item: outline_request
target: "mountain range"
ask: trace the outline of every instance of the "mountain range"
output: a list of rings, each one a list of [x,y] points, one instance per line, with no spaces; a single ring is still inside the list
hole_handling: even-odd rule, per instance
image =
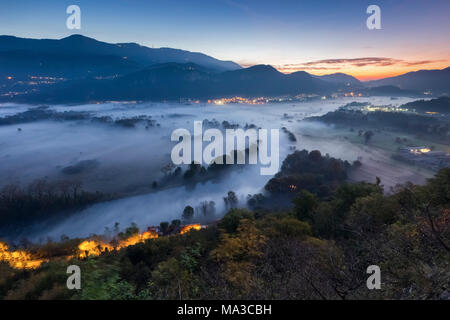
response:
[[[330,82],[341,84],[345,84],[347,86],[359,87],[363,86],[362,82],[357,79],[353,76],[342,73],[333,73],[333,74],[317,76],[317,75],[314,76],[315,78],[323,80]]]
[[[182,64],[176,63],[165,63],[152,66],[145,69],[112,79],[93,79],[73,80],[50,86],[37,92],[33,92],[23,96],[17,96],[15,101],[22,102],[59,103],[73,103],[91,101],[122,100],[175,100],[186,98],[206,99],[229,96],[271,96],[294,95],[301,93],[327,94],[339,87],[337,85],[317,79],[305,72],[298,72],[290,74],[283,74],[271,66],[265,65],[259,65],[239,70],[222,72],[219,73],[193,63]]]
[[[364,84],[371,87],[384,86],[388,85],[391,86],[396,86],[402,89],[424,91],[430,91],[437,94],[450,93],[450,67],[440,70],[421,70],[407,73],[402,75],[367,82]]]
[[[79,35],[75,35],[59,40],[42,39],[44,40],[18,38],[11,36],[0,36],[0,101],[8,101],[45,103],[59,103],[114,100],[167,100],[185,98],[205,99],[239,95],[252,97],[259,96],[276,96],[306,94],[319,94],[323,95],[354,90],[371,95],[420,95],[426,90],[437,94],[450,93],[450,68],[439,70],[423,70],[396,77],[367,82],[362,82],[349,75],[341,73],[319,76],[300,71],[285,75],[269,65],[260,65],[244,68],[233,62],[219,60],[204,54],[169,48],[151,48],[132,43],[110,44]]]
[[[59,40],[43,39],[27,39],[10,36],[0,36],[0,76],[13,74],[17,77],[28,75],[73,78],[79,78],[89,76],[105,76],[126,74],[152,65],[169,62],[182,63],[195,63],[219,72],[224,71],[240,69],[239,65],[230,61],[221,61],[201,53],[191,52],[177,49],[165,48],[154,49],[133,43],[126,43],[110,44],[80,35],[73,35]]]

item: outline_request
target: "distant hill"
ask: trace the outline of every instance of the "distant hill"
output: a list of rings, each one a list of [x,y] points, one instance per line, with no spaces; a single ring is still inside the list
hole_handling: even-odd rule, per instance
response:
[[[422,97],[424,96],[422,92],[417,90],[402,89],[396,86],[390,85],[381,85],[383,86],[379,86],[366,88],[361,89],[361,90],[365,95],[374,96],[382,96],[403,97]]]
[[[414,109],[418,112],[423,113],[430,112],[434,112],[448,114],[450,113],[450,97],[440,97],[440,98],[428,100],[419,100],[408,103],[402,106],[402,108]]]
[[[165,63],[151,66],[145,69],[112,79],[106,79],[100,80],[96,79],[76,80],[49,87],[47,90],[16,97],[15,101],[27,102],[58,103],[110,100],[152,100],[190,98],[214,98],[238,95],[249,97],[264,96],[296,95],[302,93],[317,93],[324,94],[329,93],[335,89],[335,85],[315,78],[304,71],[286,75],[267,65],[259,65],[243,69],[218,73],[204,67],[191,63],[184,64],[172,63]]]
[[[126,74],[152,65],[170,62],[181,63],[194,63],[218,72],[241,69],[239,65],[230,61],[222,61],[200,53],[168,48],[150,48],[133,43],[110,44],[80,35],[73,35],[59,40],[43,39],[28,39],[9,36],[0,36],[0,77],[11,76],[19,78],[31,75],[38,76],[54,76],[72,79],[90,76],[106,76]]]
[[[450,67],[440,70],[422,70],[411,72],[398,76],[365,82],[364,84],[371,87],[380,86],[396,86],[402,89],[409,90],[417,90],[422,92],[427,91],[431,91],[433,95],[450,94]]]
[[[69,79],[73,79],[89,77],[106,77],[124,74],[139,70],[142,66],[136,62],[114,55],[82,54],[75,55],[46,52],[35,52],[24,50],[16,50],[12,51],[0,51],[0,77],[3,82],[7,76],[12,76],[16,79],[21,80],[28,80],[31,76],[38,77],[53,77]]]
[[[362,85],[361,81],[360,81],[354,77],[353,76],[342,73],[333,73],[335,74],[323,75],[321,76],[313,75],[315,78],[334,83],[341,84],[348,86],[352,86],[354,87],[359,86],[363,86]]]
[[[232,95],[236,94],[248,96],[248,95],[255,96],[261,95],[264,96],[293,95],[303,93],[319,93],[328,91],[334,88],[335,86],[314,78],[309,74],[302,71],[289,74],[284,74],[278,71],[270,65],[258,65],[235,71],[229,71],[218,75],[216,80],[223,94]]]

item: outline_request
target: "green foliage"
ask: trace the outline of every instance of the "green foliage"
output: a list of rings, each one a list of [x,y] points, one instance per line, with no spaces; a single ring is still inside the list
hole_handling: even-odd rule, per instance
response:
[[[0,286],[2,288],[0,292],[4,292],[3,299],[12,300],[60,299],[68,299],[72,296],[73,292],[67,290],[66,285],[67,276],[66,271],[66,264],[58,262],[52,262],[41,268],[40,272],[24,271],[15,271],[9,270],[11,278],[8,280],[3,280]],[[1,272],[4,276],[5,271],[3,267]]]
[[[318,200],[316,196],[305,190],[303,190],[293,199],[294,206],[293,211],[297,218],[304,221],[313,221],[313,211],[317,208],[318,204]]]
[[[384,197],[379,193],[368,196],[357,198],[350,210],[346,223],[352,227],[352,229],[365,234],[370,233],[375,233],[398,220],[398,209],[395,203],[392,199]]]
[[[137,223],[132,223],[131,226],[125,229],[125,232],[120,232],[118,235],[119,239],[123,240],[128,238],[138,233],[139,233],[139,229],[136,224]]]
[[[180,259],[181,264],[184,268],[190,272],[193,272],[197,270],[199,263],[199,259],[201,256],[201,247],[200,243],[197,242],[194,247],[188,247],[186,251],[187,252],[182,253]]]
[[[258,224],[259,229],[269,238],[288,238],[305,239],[312,234],[310,225],[307,223],[290,216],[276,215],[266,215]]]
[[[248,292],[256,288],[258,284],[258,280],[252,277],[252,272],[255,270],[257,261],[263,256],[263,248],[267,238],[256,228],[252,220],[244,219],[240,220],[236,233],[233,236],[223,231],[221,241],[217,248],[211,252],[212,258],[220,265],[221,275],[231,287],[237,297],[243,297],[247,296]]]
[[[428,183],[425,187],[427,194],[433,205],[440,206],[448,206],[450,202],[450,168],[444,168],[437,173],[433,179],[429,179]]]
[[[361,183],[341,186],[329,198],[321,199],[306,191],[301,191],[295,199],[292,210],[284,212],[254,212],[243,209],[231,209],[216,226],[211,225],[206,229],[177,236],[173,235],[150,240],[121,250],[82,260],[67,261],[57,255],[71,255],[79,240],[65,239],[59,243],[49,242],[42,246],[30,246],[26,248],[41,257],[52,257],[50,262],[35,270],[18,270],[0,262],[0,298],[7,299],[248,299],[438,299],[449,291],[450,267],[450,169],[443,169],[423,186],[407,185],[397,188],[393,194],[385,195],[380,184]],[[66,269],[68,264],[78,264],[82,270],[82,290],[69,291],[65,286],[67,278]],[[367,290],[365,283],[367,277],[366,268],[373,264],[380,266],[382,273],[382,290]],[[137,230],[133,225],[124,234],[133,234]],[[173,221],[171,226],[179,225],[179,221]],[[317,153],[310,156],[319,158]]]
[[[90,258],[81,266],[82,270],[81,289],[74,297],[75,299],[90,300],[125,300],[136,299],[134,292],[134,287],[129,283],[121,279],[119,275],[119,267],[114,264],[104,263],[101,260],[93,258]]]
[[[198,271],[199,261],[202,256],[201,244],[197,242],[193,247],[187,247],[185,251],[178,256],[171,257],[168,259],[159,263],[151,274],[151,279],[148,283],[148,289],[151,295],[157,297],[164,296],[173,299],[189,299],[194,298],[198,295],[199,289],[199,280],[196,272]]]
[[[254,214],[252,212],[245,209],[232,209],[222,218],[218,226],[226,231],[227,233],[232,234],[236,232],[242,218],[243,219],[252,219],[254,218]]]
[[[326,238],[332,238],[341,236],[349,232],[345,226],[346,220],[350,212],[350,209],[357,199],[374,194],[382,195],[383,190],[381,186],[367,183],[358,183],[356,184],[344,184],[338,187],[329,201],[319,201],[316,196],[303,189],[293,200],[293,212],[296,217],[301,220],[310,223],[315,235]]]
[[[306,150],[301,151],[296,151],[286,157],[282,164],[280,172],[266,184],[265,189],[271,193],[275,198],[285,194],[295,193],[301,190],[306,190],[322,198],[328,197],[332,192],[335,187],[344,182],[347,177],[347,173],[353,167],[349,162],[327,156],[322,156],[320,151],[314,150],[310,152]]]

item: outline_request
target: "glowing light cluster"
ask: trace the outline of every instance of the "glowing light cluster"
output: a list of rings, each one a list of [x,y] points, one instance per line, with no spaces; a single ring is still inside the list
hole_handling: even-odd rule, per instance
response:
[[[190,225],[182,226],[180,230],[180,234],[184,234],[192,230],[201,230],[202,226],[199,224],[192,224]]]
[[[114,244],[97,239],[89,239],[85,240],[78,245],[78,251],[76,256],[64,256],[65,260],[70,260],[75,257],[82,259],[91,256],[98,256],[105,252],[109,252],[114,250],[118,250],[144,242],[149,239],[154,239],[159,237],[159,234],[154,230],[149,230],[142,233],[135,234]],[[36,259],[31,253],[21,250],[11,251],[8,245],[4,242],[0,242],[0,262],[7,262],[12,267],[18,269],[36,269],[44,262],[48,262],[48,259]],[[203,227],[199,224],[192,224],[190,225],[182,226],[180,230],[180,234],[184,234],[192,230],[199,230]]]
[[[252,104],[264,104],[268,102],[268,99],[263,97],[253,98],[245,98],[237,96],[238,97],[226,98],[216,99],[212,100],[208,100],[209,105],[210,104],[223,105],[231,103]]]
[[[97,256],[106,251],[112,251],[114,247],[109,244],[100,241],[92,240],[86,240],[79,244],[78,248],[79,252],[78,257],[81,258],[85,258],[88,256]]]
[[[344,93],[344,96],[347,97],[362,97],[363,95],[362,93],[348,92],[349,93]]]
[[[410,110],[408,108],[404,108],[388,106],[367,106],[363,109],[364,111],[373,112],[377,111],[388,112],[410,112]]]
[[[114,246],[108,243],[98,240],[86,240],[79,244],[78,249],[79,250],[78,257],[81,258],[85,258],[88,256],[97,256],[104,252],[115,250],[119,250],[126,247],[141,243],[149,239],[158,238],[158,233],[151,231],[147,231],[140,234],[138,233],[129,237],[129,238],[119,241],[118,244]]]
[[[411,148],[410,151],[411,153],[416,154],[420,154],[427,153],[431,151],[431,149],[429,148],[423,147],[425,148]]]
[[[117,249],[119,249],[137,244],[145,241],[149,239],[151,239],[158,238],[158,234],[155,232],[151,231],[147,231],[141,234],[136,234],[120,242],[116,248]]]
[[[41,259],[34,259],[31,254],[27,252],[22,250],[14,251],[9,251],[9,247],[6,243],[0,242],[0,261],[8,262],[10,266],[17,269],[34,269],[39,267],[42,263],[47,260]]]

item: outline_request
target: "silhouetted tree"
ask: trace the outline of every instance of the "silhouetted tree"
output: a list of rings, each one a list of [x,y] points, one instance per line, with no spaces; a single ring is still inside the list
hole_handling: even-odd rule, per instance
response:
[[[193,207],[189,206],[186,206],[183,211],[182,216],[183,221],[188,222],[192,221],[192,220],[194,216],[194,211]]]
[[[225,206],[227,210],[232,209],[237,207],[238,203],[238,199],[236,195],[233,191],[229,191],[226,197],[223,198],[225,203]]]
[[[369,130],[370,131],[366,131],[364,134],[365,143],[368,143],[370,141],[374,134],[373,132]]]
[[[169,223],[167,222],[161,222],[160,225],[160,230],[163,234],[167,234],[169,230]]]

